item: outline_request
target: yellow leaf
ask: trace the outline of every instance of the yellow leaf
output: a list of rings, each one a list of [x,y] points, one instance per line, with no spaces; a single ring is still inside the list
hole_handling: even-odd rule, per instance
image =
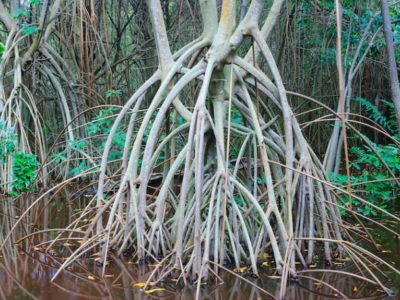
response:
[[[309,265],[309,268],[316,268],[316,264],[311,264],[313,265]]]
[[[95,252],[97,253],[94,253],[90,256],[93,257],[99,257],[100,256],[100,252]]]
[[[64,245],[62,246],[69,247],[73,245],[67,242],[62,244]]]
[[[322,284],[319,282],[314,282],[313,284],[317,286],[320,286]]]
[[[350,258],[348,257],[344,258],[336,258],[336,261],[343,262],[351,261],[350,260]]]
[[[247,269],[247,267],[241,267],[241,269],[240,267],[238,271],[235,267],[235,269],[233,271],[237,273],[242,273],[246,271]]]
[[[110,278],[114,277],[114,274],[107,274],[103,276],[106,278]]]
[[[39,251],[41,248],[37,246],[35,246],[34,249],[35,251]]]
[[[268,262],[264,262],[261,264],[264,268],[265,267],[269,266]]]
[[[263,258],[268,258],[272,256],[268,253],[263,253]]]
[[[295,260],[295,265],[300,265],[301,263],[302,262],[296,261]]]
[[[134,286],[135,287],[136,287],[140,288],[145,286],[146,284],[146,282],[137,282],[139,283],[135,283]],[[155,284],[154,282],[150,282],[146,285],[151,286],[155,285]]]
[[[272,275],[273,276],[268,276],[268,278],[273,279],[280,279],[281,277],[280,276]]]
[[[146,294],[150,294],[156,292],[163,291],[167,290],[163,288],[154,288],[156,289],[146,290],[143,292]]]
[[[357,292],[358,290],[357,286],[356,288],[355,286],[353,289],[353,292]]]
[[[389,250],[383,250],[380,252],[385,253],[390,253],[393,251]]]
[[[89,280],[93,280],[94,282],[95,279],[96,278],[90,275],[87,277]]]

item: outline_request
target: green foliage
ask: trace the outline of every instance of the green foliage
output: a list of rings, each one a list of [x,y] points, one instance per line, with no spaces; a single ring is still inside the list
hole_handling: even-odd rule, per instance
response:
[[[239,111],[236,107],[232,107],[231,116],[231,122],[237,124],[244,125],[243,117]]]
[[[0,43],[0,54],[1,56],[4,52],[5,50],[5,45],[1,42]]]
[[[40,0],[28,0],[28,5],[39,5],[40,4]]]
[[[350,181],[352,185],[352,190],[364,199],[381,208],[385,209],[391,204],[391,200],[400,192],[395,182],[391,180],[391,176],[381,161],[373,151],[367,147],[351,147],[350,151],[352,158],[350,166],[352,174]],[[397,177],[400,175],[400,149],[395,145],[377,145],[372,143],[374,149],[378,152],[382,159]],[[358,212],[368,216],[372,216],[376,217],[379,215],[377,211],[353,198],[352,203],[356,208]],[[342,174],[334,175],[331,174],[330,178],[336,185],[343,186],[347,185],[347,176]],[[343,196],[342,199],[348,207],[349,203],[349,196]],[[341,214],[345,214],[344,209]]]
[[[101,157],[103,152],[107,137],[115,120],[115,115],[117,112],[117,108],[111,106],[110,108],[101,110],[98,113],[86,126],[87,139],[68,141],[69,148],[77,152],[82,151],[88,151],[90,145],[90,152],[92,157]],[[109,156],[109,161],[110,161],[122,158],[126,135],[121,124],[114,136],[112,143],[112,147]],[[74,176],[87,170],[94,166],[85,160],[83,160],[76,166],[69,171],[72,176]],[[52,157],[57,165],[67,160],[67,156],[66,150],[53,154]]]
[[[117,97],[123,96],[122,95],[122,90],[118,89],[111,89],[106,92],[106,98]]]
[[[368,141],[372,148],[366,146],[362,147],[353,147],[349,149],[351,159],[350,166],[352,175],[350,181],[354,193],[359,195],[364,199],[381,208],[386,209],[400,192],[400,190],[387,169],[389,168],[396,178],[400,177],[400,148],[395,144],[376,144],[369,140]],[[372,103],[366,99],[362,98],[355,98],[354,100],[361,104],[368,116],[386,129],[392,135],[396,135],[396,119],[393,103],[382,99],[381,103],[387,112],[387,117]],[[352,203],[356,208],[358,212],[368,216],[378,217],[379,213],[370,206],[362,204],[361,202],[353,198]],[[346,186],[348,183],[347,176],[342,174],[335,175],[330,174],[330,180],[340,186]],[[341,198],[348,207],[349,204],[349,197],[346,195]],[[342,214],[346,214],[343,209]]]
[[[304,1],[300,2],[292,0],[299,6],[296,20],[302,39],[302,43],[309,52],[312,58],[317,58],[320,63],[331,64],[335,64],[336,58],[336,47],[335,42],[337,34],[336,27],[335,10],[336,10],[334,1],[328,0],[320,0],[316,2],[310,1]],[[363,42],[361,49],[362,54],[369,46],[368,42],[375,32],[380,30],[383,22],[380,13],[380,6],[378,1],[372,2],[357,2],[349,0],[341,2],[343,15],[342,42],[342,53],[346,53],[344,63],[348,67],[352,64],[356,53],[356,49],[361,41],[364,34],[368,36],[367,40]],[[382,56],[385,50],[385,41],[383,35],[378,35],[366,56],[373,59]],[[392,29],[394,41],[397,46],[396,57],[400,60],[400,24],[393,22]],[[392,20],[398,20],[400,17],[400,8],[393,5],[390,9],[390,13]],[[304,59],[304,67],[313,68],[313,64],[308,64],[310,60]],[[368,25],[372,19],[371,27]]]
[[[117,108],[112,107],[107,109],[99,111],[98,115],[95,118],[87,127],[87,132],[89,137],[95,139],[96,152],[101,155],[104,149],[105,142],[115,120],[115,116]],[[112,142],[113,146],[111,150],[109,159],[113,160],[121,158],[125,144],[126,135],[123,129],[121,125],[117,130]]]
[[[39,164],[36,158],[36,155],[32,154],[27,154],[21,151],[15,153],[14,157],[13,172],[13,176],[14,180],[12,184],[13,189],[11,195],[15,196],[21,193],[28,192],[33,190],[33,186],[36,176],[37,169]]]
[[[385,128],[389,133],[394,134],[396,133],[396,123],[394,107],[393,103],[391,103],[385,100],[382,100],[382,104],[389,110],[389,115],[388,117],[384,116],[382,112],[372,103],[368,100],[364,98],[356,97],[358,98],[354,98],[355,101],[361,104],[366,111],[369,115],[369,118],[373,119],[376,122]]]
[[[21,27],[22,27],[22,30],[21,30],[23,34],[27,36],[33,34],[37,33],[39,31],[39,27],[35,25],[31,25],[23,23]]]
[[[14,132],[14,129],[11,127],[5,127],[4,123],[0,121],[0,164],[1,164],[5,162],[7,157],[11,155],[15,152],[17,143],[17,136]]]
[[[34,182],[36,177],[36,172],[39,164],[35,156],[37,155],[24,153],[23,151],[17,151],[17,141],[18,137],[16,133],[14,132],[14,128],[5,126],[3,122],[0,122],[0,164],[5,164],[8,158],[13,158],[13,178],[11,195],[16,196],[21,193],[32,191]]]
[[[12,16],[14,19],[18,19],[29,16],[29,12],[30,12],[29,10],[25,10],[25,9],[18,8],[12,15]]]
[[[21,30],[22,34],[26,36],[30,35],[35,34],[39,31],[39,27],[36,25],[23,22],[30,15],[31,11],[32,10],[28,9],[19,8],[12,14],[12,18],[16,20],[20,20],[21,22]],[[32,6],[36,6],[40,4],[40,0],[28,0],[27,4]]]

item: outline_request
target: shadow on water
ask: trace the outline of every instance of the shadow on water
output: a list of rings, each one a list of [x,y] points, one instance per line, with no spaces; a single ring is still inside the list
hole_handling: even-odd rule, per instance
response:
[[[97,254],[93,253],[79,260],[79,263],[67,268],[53,282],[51,281],[61,263],[76,249],[77,245],[70,241],[63,244],[58,244],[46,253],[45,248],[56,235],[54,231],[38,234],[23,240],[16,245],[11,242],[29,234],[34,228],[61,228],[70,222],[83,206],[82,201],[75,201],[73,206],[70,201],[62,201],[63,205],[53,205],[35,208],[20,224],[10,240],[3,249],[0,259],[0,297],[4,299],[54,299],[58,300],[69,299],[195,299],[197,287],[181,286],[169,278],[148,288],[146,293],[140,288],[154,270],[154,265],[139,265],[125,257],[121,258],[111,255],[104,277],[100,276],[101,270],[96,264]],[[344,276],[343,272],[358,273],[356,267],[348,262],[339,261],[334,263],[330,269],[324,272],[313,269],[301,272],[299,280],[288,285],[285,299],[307,300],[312,299],[341,299],[346,296],[352,299],[389,299],[380,288],[369,283],[351,276]],[[222,272],[219,282],[212,281],[202,285],[200,291],[200,299],[257,299],[273,299],[254,286],[227,272]],[[379,228],[370,227],[376,238],[384,250],[379,255],[396,267],[400,267],[400,254],[399,241],[394,239],[390,233],[385,233]],[[1,198],[0,241],[4,238],[27,205]],[[269,266],[274,264],[263,257],[265,269],[259,278],[253,278],[250,274],[242,273],[245,278],[277,297],[279,296],[280,282],[279,276],[275,276]],[[385,279],[387,285],[398,292],[400,286],[400,278],[383,268],[380,278]],[[398,224],[385,224],[398,229]]]

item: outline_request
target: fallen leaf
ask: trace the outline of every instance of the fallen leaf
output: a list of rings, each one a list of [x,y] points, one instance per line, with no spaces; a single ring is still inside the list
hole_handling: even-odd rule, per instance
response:
[[[268,276],[268,278],[273,279],[280,279],[281,277],[280,276],[272,275],[273,276]]]
[[[103,276],[106,278],[110,278],[114,277],[114,274],[107,274]]]
[[[357,286],[356,288],[355,286],[353,289],[353,292],[357,292],[358,290]]]
[[[320,286],[322,284],[319,282],[314,282],[313,284],[316,286]]]
[[[146,284],[146,282],[137,282],[139,283],[135,283],[134,286],[135,287],[136,287],[140,288],[145,286]],[[154,282],[150,282],[146,285],[151,286],[155,285],[155,284]]]
[[[154,288],[156,289],[146,290],[143,292],[146,294],[150,294],[156,292],[163,291],[167,290],[163,288]]]
[[[94,282],[95,279],[96,278],[90,275],[87,277],[89,280],[93,280]]]
[[[343,262],[351,261],[350,260],[350,258],[348,257],[344,258],[336,258],[336,261]]]
[[[316,268],[316,264],[312,264],[308,266],[310,267],[308,268]]]
[[[247,269],[247,267],[241,267],[241,269],[240,267],[238,271],[236,268],[232,270],[237,273],[242,273],[246,271]]]

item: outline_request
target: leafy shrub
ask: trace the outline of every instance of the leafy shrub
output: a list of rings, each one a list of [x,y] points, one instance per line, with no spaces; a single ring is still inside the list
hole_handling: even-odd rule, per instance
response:
[[[18,195],[19,193],[28,192],[33,190],[33,186],[36,176],[37,169],[39,164],[36,158],[36,155],[32,154],[28,154],[21,151],[15,153],[14,157],[13,172],[13,176],[14,180],[12,184],[13,189],[11,194],[14,196]]]
[[[14,129],[11,127],[6,127],[3,122],[0,121],[0,164],[4,163],[7,157],[15,152],[16,148],[17,140],[17,135],[14,133]]]
[[[379,207],[384,209],[388,208],[391,202],[400,191],[389,173],[377,156],[370,148],[364,147],[353,147],[349,149],[353,157],[350,167],[353,175],[350,179],[353,192],[359,195],[364,199]],[[371,143],[387,165],[397,177],[400,175],[400,149],[395,145],[378,145]],[[372,216],[376,217],[379,215],[377,211],[370,207],[353,198],[352,203],[358,212],[366,216]],[[342,174],[334,175],[331,174],[330,179],[337,185],[347,185],[347,176]],[[347,195],[342,197],[342,199],[348,207],[349,205],[349,197]],[[345,214],[344,209],[341,214]]]
[[[14,130],[14,128],[5,126],[3,122],[0,122],[0,164],[5,164],[8,158],[13,158],[13,178],[11,195],[16,196],[21,193],[28,192],[33,190],[33,186],[36,176],[37,169],[39,165],[35,154],[28,154],[21,151],[17,151],[17,143],[18,137]]]
[[[103,153],[105,144],[109,133],[115,120],[115,115],[118,108],[112,107],[101,110],[98,113],[91,121],[86,124],[86,138],[84,139],[69,141],[68,146],[77,153],[81,151],[87,152],[92,157],[101,157]],[[110,151],[109,158],[110,161],[122,158],[124,148],[125,144],[126,134],[123,130],[123,125],[121,124],[117,130],[112,142],[112,147]],[[87,170],[94,166],[86,160],[82,160],[77,166],[69,170],[69,173],[74,176]],[[67,160],[67,150],[62,151],[54,154],[52,156],[56,165]]]
[[[400,175],[400,148],[395,144],[376,144],[369,140],[369,144],[374,148],[366,147],[354,147],[350,148],[351,161],[349,166],[351,169],[351,175],[350,182],[352,186],[353,193],[359,195],[364,199],[377,206],[384,209],[388,208],[393,200],[399,195],[400,190],[387,169],[387,166],[397,179]],[[383,100],[381,102],[386,111],[385,115],[371,102],[364,98],[355,98],[354,100],[361,104],[370,119],[372,119],[387,130],[396,139],[396,132],[397,124],[394,107],[393,103]],[[378,217],[379,213],[370,206],[363,204],[358,200],[353,198],[352,203],[358,212],[366,216]],[[348,183],[347,176],[342,174],[330,174],[329,179],[337,185],[345,187]],[[341,197],[347,207],[349,205],[349,197],[345,195]],[[342,210],[342,214],[345,214],[345,210]],[[380,161],[383,160],[386,166]]]
[[[368,114],[370,118],[385,128],[388,132],[392,134],[396,134],[397,122],[395,116],[395,112],[393,103],[385,100],[381,101],[383,106],[389,111],[389,116],[387,117],[372,103],[368,100],[364,98],[356,97],[358,98],[354,98],[355,101],[361,104]]]

